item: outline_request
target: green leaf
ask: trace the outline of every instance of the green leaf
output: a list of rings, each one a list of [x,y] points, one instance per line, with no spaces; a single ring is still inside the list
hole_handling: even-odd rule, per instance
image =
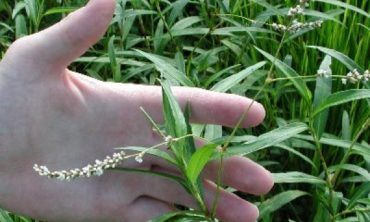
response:
[[[370,16],[370,14],[361,9],[357,7],[342,1],[332,0],[313,0],[313,1],[325,3],[334,5],[345,8],[349,10],[351,10],[365,16],[369,18]]]
[[[349,115],[347,111],[343,111],[342,120],[342,138],[345,140],[350,141],[351,139],[351,129]]]
[[[211,141],[215,139],[223,137],[222,136],[222,127],[223,126],[219,125],[207,124],[204,131],[204,138],[209,141]]]
[[[288,172],[284,173],[273,173],[274,182],[277,183],[300,183],[319,184],[325,184],[326,182],[322,179],[318,177],[307,174],[300,172]]]
[[[28,35],[27,23],[25,17],[21,14],[20,14],[16,16],[15,20],[15,24],[16,38],[20,38],[24,36]]]
[[[257,47],[255,47],[256,49],[272,63],[274,63],[277,68],[288,78],[290,78],[290,79],[295,87],[301,95],[306,101],[306,102],[310,104],[312,95],[306,84],[301,78],[296,78],[300,76],[299,75],[296,71],[286,64],[280,60],[276,58],[270,54]]]
[[[226,156],[239,155],[244,155],[249,154],[268,147],[272,146],[290,138],[308,129],[307,125],[299,122],[295,122],[273,130],[259,136],[255,139],[247,142],[247,143],[241,145],[233,146],[229,147],[226,152]]]
[[[351,195],[350,200],[347,206],[347,210],[348,208],[349,210],[356,206],[357,201],[361,198],[368,197],[368,196],[370,192],[370,182],[365,182],[367,183],[364,183],[358,187],[357,187],[355,192]]]
[[[225,92],[239,83],[257,70],[264,66],[267,63],[265,62],[260,62],[252,66],[250,66],[243,70],[224,79],[220,81],[211,88],[212,91],[221,92]]]
[[[170,80],[178,82],[181,84],[185,86],[195,86],[192,82],[185,74],[181,72],[173,66],[156,55],[144,52],[140,50],[135,50],[138,52],[148,59],[153,62],[157,70],[166,78]]]
[[[163,109],[166,132],[170,137],[177,138],[182,137],[186,135],[188,130],[185,118],[180,107],[172,93],[170,87],[166,81],[161,82],[162,87],[163,105]],[[185,164],[190,157],[191,156],[185,155],[187,154],[184,140],[180,140],[172,143],[171,147],[178,161],[181,160],[185,161],[179,164]]]
[[[179,16],[181,16],[184,8],[190,1],[191,0],[179,0],[175,2],[171,5],[173,7],[170,15],[168,21],[169,19],[168,24],[169,26],[173,26],[172,25]]]
[[[326,55],[323,61],[320,66],[319,70],[324,71],[328,77],[322,76],[317,76],[316,81],[316,86],[314,96],[313,109],[314,109],[320,104],[331,94],[332,84],[332,77],[331,79],[332,72],[330,67],[331,63],[331,57]],[[316,132],[317,137],[320,138],[325,130],[329,112],[329,110],[326,110],[316,116],[313,120],[313,126]]]
[[[356,64],[354,61],[344,54],[333,49],[318,46],[314,46],[312,45],[310,46],[306,46],[309,48],[317,49],[326,54],[336,59],[344,65],[350,70],[352,70],[356,69],[361,72],[364,72],[363,68]]]
[[[260,218],[262,218],[274,212],[279,209],[286,204],[302,196],[307,195],[308,195],[308,193],[298,190],[289,190],[291,191],[286,191],[278,194],[271,198],[265,201],[260,205],[259,206],[260,214]]]
[[[225,27],[216,29],[212,31],[212,35],[232,36],[233,36],[233,33],[244,32],[250,35],[250,37],[252,32],[265,33],[275,34],[276,33],[272,31],[267,29],[255,27],[245,27],[238,26],[234,27]]]
[[[8,215],[8,213],[1,209],[0,210],[0,221],[3,222],[14,222],[12,218]]]
[[[12,19],[15,19],[16,17],[20,12],[21,11],[26,7],[26,3],[22,1],[17,3],[16,4],[13,9],[12,14]]]
[[[341,10],[337,13],[334,14],[334,15],[327,13],[320,12],[315,10],[305,9],[304,11],[304,15],[320,18],[324,20],[328,20],[333,21],[339,24],[343,25],[343,23],[334,17],[337,16],[339,15],[337,14],[343,14],[343,12],[345,11]]]
[[[148,222],[176,222],[180,220],[186,218],[191,220],[189,221],[200,221],[198,222],[204,221],[208,221],[202,212],[190,211],[179,211],[177,212],[173,212],[162,215],[154,219],[147,221]]]
[[[182,30],[187,28],[190,27],[196,23],[201,22],[203,19],[201,17],[197,16],[191,16],[189,17],[183,18],[183,19],[179,21],[175,24],[173,26],[171,29],[171,32],[177,30]]]
[[[119,82],[122,80],[122,76],[120,66],[117,62],[116,56],[114,43],[115,37],[114,35],[110,37],[108,45],[108,53],[111,67],[113,75],[113,78],[115,82]]]
[[[312,167],[316,168],[315,164],[311,161],[312,160],[301,153],[294,149],[284,144],[280,143],[278,144],[273,145],[281,149],[283,149],[295,155],[311,165]]]
[[[330,165],[329,170],[336,171],[334,170],[340,169],[350,171],[358,174],[362,176],[368,180],[370,183],[370,173],[365,169],[359,166],[352,164],[341,164],[343,165],[339,165],[331,166]]]
[[[185,151],[189,157],[193,155],[196,151],[196,147],[195,145],[193,136],[189,136],[184,139],[185,141]],[[193,135],[192,130],[191,124],[190,123],[191,111],[191,107],[190,103],[187,103],[185,107],[184,115],[187,131],[187,135]]]
[[[352,89],[350,90],[337,92],[329,96],[317,107],[315,109],[312,115],[315,116],[326,109],[330,107],[334,106],[353,101],[363,99],[369,99],[370,97],[370,89]]]
[[[319,141],[320,143],[334,147],[339,147],[347,149],[352,145],[352,142],[339,139],[340,138],[326,138],[322,137]],[[352,152],[365,157],[367,156],[370,157],[370,149],[367,147],[361,144],[355,143],[352,149]],[[294,137],[298,138],[314,142],[315,141],[313,137],[310,135],[297,135]]]
[[[215,144],[208,144],[198,149],[192,156],[188,165],[186,172],[188,179],[194,184],[196,181],[201,172],[207,163],[210,159],[215,150],[215,148],[219,145]]]
[[[62,7],[58,7],[52,8],[46,11],[43,15],[44,16],[52,15],[53,14],[57,14],[70,13],[78,9],[78,7],[72,7],[64,6]]]

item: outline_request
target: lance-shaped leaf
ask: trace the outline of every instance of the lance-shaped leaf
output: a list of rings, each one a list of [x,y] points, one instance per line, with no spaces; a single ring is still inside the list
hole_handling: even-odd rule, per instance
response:
[[[319,106],[314,109],[313,116],[314,116],[318,114],[328,108],[334,106],[353,101],[363,99],[369,99],[370,97],[370,89],[350,89],[352,90],[341,91],[333,94],[327,97]]]
[[[290,138],[308,129],[307,125],[303,123],[299,122],[295,122],[273,130],[261,135],[255,139],[241,145],[233,146],[229,147],[226,152],[226,156],[239,155],[244,155],[249,154],[268,147],[272,146]]]
[[[262,218],[267,215],[270,214],[279,209],[286,204],[302,196],[307,195],[308,195],[308,193],[298,190],[290,190],[278,194],[262,203],[259,207],[260,213],[260,217]]]
[[[207,163],[210,159],[215,150],[218,145],[216,144],[208,144],[198,149],[192,156],[188,165],[186,174],[187,174],[188,179],[194,184],[203,169]]]
[[[174,138],[178,138],[187,135],[188,129],[185,118],[181,109],[179,105],[170,88],[169,84],[165,81],[161,82],[162,87],[163,107],[164,119],[165,123],[166,133],[170,136]],[[185,163],[191,157],[187,155],[184,139],[172,142],[171,147],[178,161],[182,161],[181,165]]]
[[[320,104],[331,94],[332,84],[332,80],[331,76],[332,72],[330,68],[331,62],[331,57],[326,55],[323,61],[320,66],[319,70],[320,72],[324,72],[326,73],[320,76],[319,74],[316,79],[316,87],[315,89],[313,106],[314,109]],[[313,123],[314,128],[319,139],[321,137],[325,129],[327,120],[328,118],[328,110],[326,110],[316,116],[315,117]]]
[[[276,68],[280,70],[286,77],[290,79],[295,87],[304,99],[309,103],[311,102],[311,97],[312,97],[311,93],[306,84],[300,77],[299,79],[299,74],[292,68],[285,63],[278,59],[273,56],[267,52],[257,47],[255,47],[256,49],[272,63],[275,64]]]
[[[300,183],[319,184],[324,184],[326,183],[323,179],[307,174],[300,172],[287,172],[285,173],[273,173],[273,178],[275,183]]]
[[[193,82],[183,73],[181,72],[173,66],[158,56],[153,54],[147,53],[140,50],[135,50],[138,52],[152,62],[153,62],[157,70],[167,79],[178,82],[182,85],[187,86],[194,86]]]
[[[370,16],[370,14],[363,10],[357,7],[347,3],[345,1],[331,0],[313,0],[313,1],[325,3],[334,5],[351,10],[367,17],[368,19]]]
[[[239,83],[257,70],[264,66],[267,63],[265,62],[260,62],[256,64],[251,66],[250,66],[243,70],[226,78],[222,80],[216,84],[211,88],[212,91],[223,92],[225,92],[231,88]]]

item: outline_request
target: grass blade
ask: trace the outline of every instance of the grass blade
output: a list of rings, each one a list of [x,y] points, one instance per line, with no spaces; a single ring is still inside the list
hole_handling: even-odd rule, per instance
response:
[[[166,131],[168,135],[174,138],[184,137],[187,133],[187,126],[185,118],[180,107],[172,93],[169,84],[165,81],[161,82],[162,87],[163,107],[164,119]],[[181,161],[185,160],[185,161],[179,164],[184,164],[192,156],[184,155],[189,153],[184,151],[186,150],[184,139],[171,143],[171,147],[178,161],[182,160]]]
[[[326,182],[322,179],[318,177],[303,173],[304,172],[288,172],[284,173],[273,173],[274,182],[277,183],[300,183],[319,184],[325,184]]]
[[[1,209],[0,210],[0,221],[3,222],[14,222],[12,218],[8,215],[8,213]]]
[[[331,166],[330,165],[329,170],[336,171],[334,170],[340,169],[350,171],[358,174],[364,177],[368,181],[370,182],[370,173],[365,169],[359,166],[352,164],[341,164],[343,165],[339,165]]]
[[[330,68],[331,62],[331,57],[326,55],[323,61],[320,66],[319,70],[327,73],[323,75],[328,75],[328,77],[322,76],[317,76],[316,81],[316,86],[314,96],[313,109],[314,109],[320,104],[331,94],[332,86],[332,80],[331,76],[332,72]],[[316,132],[318,138],[320,138],[322,135],[325,129],[328,117],[328,110],[326,110],[314,117],[313,121],[313,125]]]
[[[234,86],[241,82],[242,80],[246,78],[257,70],[264,66],[267,63],[265,62],[260,62],[252,66],[250,66],[243,70],[220,81],[211,88],[212,91],[221,92],[225,92],[230,89]]]
[[[307,195],[308,195],[308,193],[298,190],[289,190],[291,191],[286,191],[278,194],[262,203],[259,207],[260,213],[260,217],[262,218],[267,215],[270,214],[279,209],[286,204],[302,196]]]
[[[147,221],[148,222],[172,222],[176,221],[178,222],[197,221],[201,222],[202,221],[207,221],[207,220],[204,215],[200,212],[198,213],[194,211],[180,211],[176,212],[173,212],[162,215],[154,219]]]
[[[319,106],[314,109],[313,116],[314,116],[318,114],[328,108],[334,106],[353,101],[363,99],[369,99],[370,97],[370,89],[353,89],[351,90],[341,91],[333,94],[327,97]]]
[[[43,15],[44,16],[46,16],[54,14],[59,14],[70,13],[78,9],[78,7],[70,7],[64,6],[62,7],[58,7],[52,8],[46,11]]]
[[[307,46],[308,48],[317,49],[326,54],[336,59],[344,65],[350,70],[352,70],[356,69],[361,72],[364,72],[363,68],[361,67],[357,64],[354,61],[344,54],[333,49],[317,46],[316,46],[310,45],[312,46]]]
[[[138,52],[152,62],[153,62],[157,70],[166,78],[170,80],[178,82],[182,85],[187,86],[195,86],[192,82],[185,74],[181,72],[173,66],[168,63],[159,57],[153,54],[147,53],[140,50],[135,50]]]
[[[368,19],[370,16],[370,14],[361,9],[357,7],[342,1],[332,0],[313,0],[313,1],[325,3],[334,5],[351,10],[367,17]]]
[[[307,125],[303,123],[297,122],[296,123],[292,123],[282,127],[278,128],[266,133],[261,135],[254,140],[248,142],[244,144],[236,146],[232,146],[227,149],[226,154],[228,156],[235,155],[239,155],[243,154],[244,155],[249,154],[262,149],[272,146],[290,138],[308,129]]]

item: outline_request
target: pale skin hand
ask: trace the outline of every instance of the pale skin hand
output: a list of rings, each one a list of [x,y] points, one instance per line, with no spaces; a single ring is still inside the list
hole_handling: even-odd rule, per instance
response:
[[[37,176],[32,168],[35,163],[47,166],[51,169],[66,169],[80,167],[97,159],[101,159],[114,152],[113,147],[132,145],[150,146],[163,141],[154,131],[138,107],[142,106],[158,121],[162,121],[161,92],[159,87],[127,84],[104,83],[65,69],[72,61],[83,53],[103,35],[112,17],[115,4],[113,0],[92,0],[90,4],[72,14],[66,19],[50,28],[39,33],[16,41],[10,48],[0,64],[0,207],[46,221],[116,221],[141,222],[173,210],[172,203],[195,207],[194,201],[177,183],[161,178],[138,174],[109,172],[100,177],[78,180],[71,182],[60,182]],[[209,123],[233,126],[250,103],[250,99],[232,95],[216,93],[193,88],[174,88],[174,92],[179,102],[183,105],[187,102],[192,103],[192,122]],[[226,159],[225,164],[223,183],[247,193],[260,194],[268,192],[273,184],[270,173],[256,163],[241,157]],[[216,217],[229,222],[254,221],[259,214],[254,205],[222,190]],[[206,202],[210,207],[216,187],[211,181],[215,179],[217,163],[210,163],[205,172]],[[125,166],[165,171],[171,168],[155,158],[144,157],[144,163],[140,164],[132,160],[125,162]],[[243,123],[243,127],[254,126],[260,123],[264,117],[264,108],[255,102],[250,109],[249,116]]]

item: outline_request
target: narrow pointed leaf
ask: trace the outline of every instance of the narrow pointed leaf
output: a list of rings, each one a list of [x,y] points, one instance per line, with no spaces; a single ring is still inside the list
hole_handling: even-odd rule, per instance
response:
[[[236,85],[246,78],[257,70],[264,66],[267,63],[265,62],[260,62],[252,66],[250,66],[243,70],[220,81],[211,88],[212,91],[221,92],[225,92],[230,89],[234,86]]]
[[[316,81],[316,86],[314,94],[314,98],[313,107],[315,108],[320,104],[331,94],[332,84],[332,80],[331,76],[332,72],[330,67],[331,63],[331,57],[327,55],[324,59],[320,66],[319,70],[327,73],[323,74],[328,76],[317,76]],[[315,116],[313,123],[314,128],[316,132],[318,138],[320,138],[325,130],[326,125],[328,117],[328,110],[326,110]]]
[[[333,94],[329,96],[317,107],[315,109],[313,113],[313,116],[315,116],[326,109],[330,107],[334,106],[353,101],[363,99],[369,99],[370,97],[370,89],[350,89],[352,90],[341,91]]]
[[[267,133],[261,135],[255,139],[241,145],[233,146],[229,147],[226,152],[226,156],[239,155],[244,155],[249,154],[268,147],[272,146],[290,138],[308,129],[307,125],[303,123],[297,122],[296,123],[292,123],[279,128],[273,130]]]
[[[324,184],[326,183],[323,179],[307,174],[300,172],[287,172],[285,173],[273,173],[274,182],[277,183],[300,183],[319,184]]]
[[[164,118],[166,133],[170,136],[174,138],[178,138],[187,135],[187,126],[185,118],[179,105],[177,101],[173,95],[169,85],[166,81],[161,82],[162,86],[163,108]],[[177,159],[178,160],[185,158],[190,158],[190,156],[185,156],[184,149],[186,149],[184,140],[178,140],[180,141],[173,142],[171,147],[174,152]]]
[[[312,95],[306,84],[301,78],[296,78],[300,76],[299,75],[296,71],[286,64],[280,60],[276,58],[270,54],[261,49],[257,47],[255,47],[258,51],[272,63],[274,63],[277,69],[278,69],[288,78],[290,78],[290,80],[301,95],[306,101],[306,102],[310,103]]]
[[[336,59],[344,65],[350,70],[356,69],[361,72],[365,71],[364,70],[350,58],[346,55],[333,49],[323,47],[319,46],[315,46],[311,45],[312,46],[307,46],[308,48],[317,49],[326,54],[331,56],[331,57]]]
[[[159,57],[153,54],[147,53],[140,50],[135,50],[138,52],[148,59],[152,62],[153,62],[157,70],[166,78],[170,80],[174,80],[185,86],[195,86],[192,82],[185,74],[181,72],[173,66]]]
[[[0,221],[3,222],[13,222],[13,220],[8,214],[8,213],[1,209],[0,210]]]
[[[351,10],[367,17],[368,19],[370,16],[370,14],[363,10],[357,7],[347,3],[345,1],[331,0],[313,0],[313,1],[325,3],[334,5]]]
[[[260,213],[260,217],[262,218],[267,215],[272,213],[279,209],[286,204],[302,196],[307,195],[308,195],[308,193],[298,190],[290,190],[278,194],[262,203],[259,207]]]
[[[188,165],[187,172],[187,176],[189,180],[194,184],[203,169],[207,163],[211,158],[211,157],[215,150],[218,145],[216,144],[208,144],[198,149],[192,156]]]

